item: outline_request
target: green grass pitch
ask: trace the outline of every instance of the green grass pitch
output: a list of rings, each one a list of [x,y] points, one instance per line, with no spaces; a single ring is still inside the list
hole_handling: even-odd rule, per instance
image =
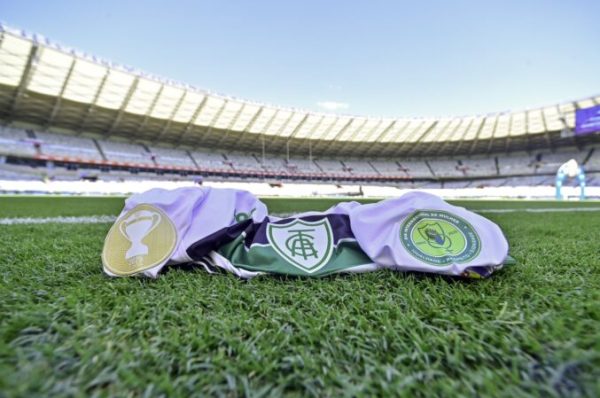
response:
[[[600,396],[600,212],[578,212],[485,214],[504,229],[518,264],[504,269],[484,281],[467,281],[419,274],[384,271],[367,274],[328,277],[323,279],[262,277],[246,282],[229,275],[210,275],[201,270],[175,269],[154,280],[138,278],[110,279],[101,272],[100,251],[110,224],[84,224],[0,225],[0,396],[282,396],[505,396]],[[118,214],[123,198],[0,197],[0,218]],[[508,201],[471,201],[458,203],[474,209],[596,206],[600,203]],[[336,199],[278,200],[265,200],[272,212],[322,210]]]

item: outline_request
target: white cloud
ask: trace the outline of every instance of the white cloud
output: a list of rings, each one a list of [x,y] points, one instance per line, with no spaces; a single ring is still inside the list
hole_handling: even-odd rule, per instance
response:
[[[341,110],[349,108],[349,104],[347,103],[331,101],[322,101],[317,103],[318,106],[327,110],[332,111]]]

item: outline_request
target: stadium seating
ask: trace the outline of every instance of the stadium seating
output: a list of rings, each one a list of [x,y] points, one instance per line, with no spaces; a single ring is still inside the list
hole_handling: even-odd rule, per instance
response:
[[[201,169],[208,170],[213,169],[217,169],[221,170],[226,169],[231,170],[231,164],[227,164],[223,154],[216,151],[212,152],[206,151],[193,151],[191,153],[192,157],[196,163]]]
[[[25,130],[12,128],[8,127],[0,126],[0,153],[7,155],[12,155],[33,156],[37,154],[35,139],[30,138]]]
[[[150,152],[154,157],[155,162],[159,165],[164,166],[178,166],[182,167],[195,168],[195,164],[186,151],[176,149],[156,147],[149,147]]]
[[[457,189],[461,188],[465,188],[469,187],[472,183],[472,181],[448,181],[443,183],[443,188]]]
[[[585,165],[586,170],[589,171],[600,171],[600,147],[596,147],[591,157],[590,157]]]
[[[502,186],[506,184],[507,180],[506,178],[495,178],[493,179],[477,180],[473,182],[470,186],[471,187],[477,188],[490,187],[498,187]]]
[[[338,174],[347,173],[347,170],[344,169],[344,165],[338,160],[326,159],[315,159],[315,163],[319,169],[325,173],[334,174]]]
[[[267,154],[263,156],[241,152],[200,150],[189,152],[183,149],[169,148],[159,146],[145,147],[143,145],[109,140],[96,140],[54,133],[26,131],[22,129],[2,127],[0,131],[1,154],[0,161],[2,167],[0,178],[5,180],[18,179],[20,174],[25,178],[75,180],[90,176],[109,181],[123,181],[131,179],[189,181],[184,174],[209,172],[213,180],[226,179],[231,177],[249,179],[279,178],[309,181],[313,179],[364,182],[368,183],[371,178],[375,181],[387,181],[392,177],[395,186],[412,189],[458,188],[553,185],[556,171],[560,165],[572,158],[581,163],[587,159],[585,167],[588,172],[600,171],[600,148],[579,150],[570,148],[561,148],[555,152],[541,151],[530,153],[523,152],[498,155],[454,158],[404,159],[331,158],[321,157],[314,160],[304,157],[291,157],[288,161],[284,155]],[[63,166],[65,162],[74,162],[74,169],[64,170],[57,166],[30,168],[7,163],[7,158],[51,159]],[[104,169],[86,169],[89,160],[99,161]],[[600,180],[594,175],[588,177],[588,184],[600,184]],[[131,170],[109,170],[115,167],[131,167]]]
[[[35,131],[34,133],[40,144],[40,150],[42,154],[61,157],[71,157],[89,160],[102,160],[102,157],[95,144],[92,139],[84,138],[46,132]]]
[[[369,162],[377,171],[380,175],[385,176],[393,176],[408,177],[407,171],[403,168],[396,162],[392,158],[387,160],[372,160]]]
[[[578,151],[570,149],[564,149],[555,153],[545,152],[536,152],[530,155],[525,153],[513,154],[498,157],[498,162],[499,170],[501,175],[547,174],[555,174],[560,166],[569,160],[574,159],[582,165],[589,151]]]
[[[410,178],[430,178],[434,177],[426,163],[422,160],[402,160],[399,162],[401,166],[406,172]]]
[[[425,182],[427,183],[417,184],[414,185],[413,184],[412,189],[440,189],[442,188],[442,184],[439,182]]]
[[[263,169],[257,159],[252,155],[236,152],[226,153],[227,160],[231,165],[234,170],[239,170],[257,172],[261,172]]]
[[[541,154],[541,159],[538,163],[537,173],[556,173],[559,167],[571,159],[575,159],[581,165],[587,154],[587,151],[582,152],[576,151],[563,151],[555,153],[549,153]]]
[[[463,159],[459,161],[464,171],[466,176],[473,177],[477,177],[497,175],[497,171],[495,162],[494,158],[480,158],[478,159]]]
[[[519,187],[520,197],[528,197],[528,187],[543,188],[551,194],[557,168],[571,158],[585,165],[588,186],[600,186],[600,134],[571,137],[570,132],[575,126],[575,110],[600,104],[599,96],[536,108],[471,116],[432,118],[405,117],[393,119],[319,113],[250,102],[201,90],[87,56],[39,38],[0,25],[1,41],[0,48],[0,97],[4,104],[0,128],[0,180],[75,181],[85,185],[95,180],[121,182],[140,181],[148,186],[167,181],[195,183],[204,178],[207,183],[243,181],[269,195],[284,192],[325,192],[308,184],[327,185],[326,195],[360,195],[366,190],[395,194],[398,189],[438,189],[476,191],[482,187],[501,188]],[[66,130],[105,138],[95,139],[57,133]],[[291,183],[304,187],[288,191],[278,188]],[[283,156],[285,148],[294,155],[302,149],[307,156]],[[36,126],[39,132],[14,127],[15,125]],[[576,184],[575,180],[567,180],[565,186]],[[202,149],[195,147],[200,141]]]
[[[343,159],[341,161],[345,167],[346,171],[352,174],[363,175],[372,175],[374,176],[379,174],[377,170],[366,160],[360,159]]]
[[[150,153],[143,147],[140,145],[113,141],[97,140],[97,141],[106,157],[110,161],[154,166],[155,164]]]
[[[0,166],[0,180],[41,180],[43,176],[42,170],[39,168],[35,168],[27,166],[18,166],[1,163]]]
[[[466,172],[459,167],[459,162],[455,159],[439,160],[429,160],[428,162],[436,176],[441,177],[466,177]]]
[[[554,174],[519,176],[476,180],[418,181],[397,181],[390,185],[383,186],[375,184],[346,186],[341,182],[331,183],[321,182],[308,188],[307,181],[299,182],[286,181],[275,184],[261,183],[249,179],[241,189],[259,189],[265,195],[288,195],[292,194],[315,195],[339,195],[392,196],[400,193],[397,189],[409,189],[432,190],[444,189],[445,194],[457,197],[461,195],[459,191],[465,189],[464,195],[478,197],[487,195],[481,188],[487,187],[492,188],[501,187],[502,191],[494,191],[496,195],[515,197],[535,197],[539,195],[554,196]],[[87,192],[103,192],[126,193],[141,189],[148,189],[159,184],[183,184],[188,186],[197,183],[199,177],[192,175],[180,175],[176,173],[160,171],[137,171],[134,167],[130,170],[112,170],[88,168],[80,166],[73,169],[64,167],[71,164],[51,164],[37,167],[24,164],[13,164],[0,157],[0,192],[11,192],[11,183],[34,181],[47,183],[51,181],[70,183],[77,183],[81,180],[85,180],[74,190],[83,189]],[[600,187],[600,173],[587,173],[587,183],[589,187]],[[225,184],[235,184],[236,180],[214,174],[210,180],[213,185],[221,181]],[[116,183],[116,185],[98,185],[97,189],[92,186],[95,180],[106,183]],[[565,181],[565,187],[576,186],[578,182],[574,179]],[[24,184],[20,190],[29,190],[30,185]],[[529,188],[545,188],[539,191],[528,191]],[[45,188],[37,186],[36,192],[42,192]],[[55,188],[48,185],[49,192],[55,192]],[[182,185],[170,185],[174,187]]]
[[[558,148],[575,143],[562,135],[575,127],[575,110],[600,104],[599,96],[523,110],[456,117],[427,118],[409,117],[384,119],[375,117],[326,114],[250,102],[201,90],[88,56],[21,31],[0,25],[1,34],[0,65],[5,65],[0,96],[9,106],[1,123],[26,122],[33,125],[68,128],[95,134],[149,142],[159,139],[158,147],[149,148],[139,145],[99,140],[101,151],[96,150],[91,140],[61,137],[40,132],[41,147],[32,135],[0,127],[0,149],[3,153],[28,157],[39,155],[72,157],[152,166],[183,167],[205,166],[252,172],[303,172],[316,167],[314,174],[325,173],[341,178],[363,176],[426,178],[466,178],[494,175],[518,175],[552,173],[559,163],[567,160],[567,153],[538,153],[536,148]],[[320,156],[305,167],[306,161],[270,155],[263,160],[260,151],[282,151],[283,144],[308,147]],[[175,145],[194,146],[197,142],[227,149],[221,152],[225,157],[202,155],[199,160],[183,152],[159,147]],[[375,154],[387,157],[406,156],[411,159],[395,158],[386,166],[379,157],[371,162],[359,157],[372,158]],[[598,139],[590,135],[577,140],[577,145],[597,145]],[[594,155],[587,166],[597,168],[598,155]],[[578,162],[586,159],[583,153],[574,151]],[[252,153],[230,153],[241,147]],[[491,155],[503,151],[510,155]],[[213,152],[211,147],[198,152]]]
[[[587,183],[588,186],[600,187],[600,175],[596,175],[596,176],[589,177]]]
[[[295,158],[290,158],[290,160],[286,162],[286,167],[289,172],[293,174],[305,174],[320,173],[321,171],[313,161],[307,158],[303,158],[293,157]]]
[[[534,158],[529,155],[525,153],[517,153],[506,156],[498,157],[498,161],[499,169],[501,175],[529,174],[534,174],[536,170],[535,165],[536,162]]]
[[[264,158],[258,156],[258,160],[262,168],[262,169],[279,173],[288,173],[288,168],[287,168],[285,160],[280,157],[272,156],[267,156],[266,154]]]
[[[530,186],[545,185],[543,184],[549,185],[553,185],[555,176],[523,176],[521,177],[511,177],[507,178],[505,186]]]

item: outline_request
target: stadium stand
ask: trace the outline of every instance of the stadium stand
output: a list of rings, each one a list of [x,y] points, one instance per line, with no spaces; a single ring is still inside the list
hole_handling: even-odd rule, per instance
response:
[[[409,177],[406,170],[399,165],[398,163],[391,159],[386,160],[371,160],[370,163],[377,171],[380,175],[387,176],[394,176],[398,175],[399,176],[408,178]]]
[[[26,131],[23,130],[0,126],[0,153],[7,155],[15,155],[32,156],[40,152],[35,148],[38,144],[35,140],[29,137]]]
[[[315,159],[315,163],[320,170],[325,173],[336,174],[340,174],[349,172],[344,168],[344,166],[339,160],[325,159]]]
[[[200,177],[249,181],[303,180],[339,184],[387,184],[396,187],[427,189],[445,187],[463,188],[552,185],[557,168],[573,157],[589,171],[600,171],[600,133],[574,137],[570,132],[575,127],[575,110],[600,104],[600,95],[532,109],[448,118],[404,118],[388,119],[320,113],[256,103],[211,93],[85,55],[52,43],[45,39],[0,25],[0,179],[32,178],[37,179],[95,179],[117,181],[134,179],[190,181]],[[588,175],[589,184],[600,183],[597,175]]]
[[[555,152],[520,153],[476,158],[402,160],[402,163],[393,160],[350,158],[344,159],[319,158],[315,160],[292,156],[289,161],[282,156],[272,155],[258,156],[241,152],[219,151],[193,151],[155,146],[145,147],[139,144],[76,137],[53,133],[28,131],[21,129],[3,127],[2,132],[2,163],[22,164],[23,158],[49,162],[39,164],[34,174],[46,177],[71,179],[84,177],[81,173],[63,173],[51,172],[54,163],[82,172],[90,163],[105,167],[99,178],[117,179],[136,178],[160,179],[174,176],[164,174],[165,170],[177,170],[195,175],[207,172],[214,176],[226,178],[234,176],[253,179],[272,178],[340,180],[361,181],[365,183],[383,181],[392,177],[397,185],[406,179],[423,180],[424,185],[437,180],[452,188],[466,187],[501,186],[515,184],[552,184],[553,176],[560,165],[573,157],[590,171],[600,169],[600,150],[563,148]],[[16,178],[17,172],[4,167],[2,175],[6,178]],[[30,176],[31,172],[25,171],[24,175]],[[499,175],[510,178],[494,178]],[[126,168],[120,171],[114,168]]]
[[[582,164],[585,159],[587,155],[588,151],[581,152],[572,150],[563,151],[555,153],[542,153],[539,157],[540,160],[537,163],[537,173],[555,173],[558,168],[563,164],[571,159],[575,159],[578,163],[578,164]]]
[[[282,173],[288,173],[289,170],[286,166],[285,160],[280,157],[269,155],[270,156],[259,157],[258,160],[262,169],[275,172]]]
[[[177,166],[184,167],[195,168],[195,164],[190,156],[187,152],[183,150],[167,148],[155,147],[149,147],[150,152],[154,159],[157,164],[163,166]]]
[[[152,159],[152,154],[140,145],[113,141],[97,140],[98,143],[107,159],[110,161],[151,166],[155,166],[155,163]]]
[[[45,176],[42,170],[35,168],[27,166],[19,166],[4,164],[0,164],[0,179],[5,180],[42,180]]]
[[[591,156],[587,161],[585,165],[587,170],[590,171],[600,171],[600,146],[595,148]]]
[[[440,160],[435,159],[433,160],[429,160],[428,162],[432,170],[436,176],[441,177],[464,177],[466,174],[464,170],[459,167],[459,163],[456,159]]]
[[[411,186],[411,189],[440,189],[442,188],[442,184],[439,182],[425,182],[427,183],[420,184],[416,184]]]
[[[469,187],[472,183],[472,181],[447,181],[442,184],[442,187],[445,188],[456,189],[465,188]]]
[[[401,160],[400,163],[402,169],[404,169],[409,178],[430,178],[434,177],[431,172],[425,161],[421,160]]]
[[[478,187],[482,188],[487,187],[499,187],[504,185],[508,182],[506,178],[492,178],[490,179],[480,180],[474,181],[471,187]]]
[[[541,185],[545,183],[549,185],[553,183],[555,176],[521,176],[519,177],[510,177],[506,179],[504,186],[534,186]]]
[[[103,160],[102,156],[92,139],[69,136],[61,134],[56,134],[45,132],[37,131],[33,132],[39,143],[40,149],[40,153],[51,156],[58,157],[71,157],[79,159],[94,160]]]
[[[232,152],[226,154],[227,161],[231,166],[235,170],[247,171],[258,172],[262,171],[261,165],[254,155],[250,155],[238,152]]]
[[[593,176],[588,178],[587,185],[590,186],[595,186],[600,187],[600,176]]]
[[[495,158],[480,158],[478,159],[463,159],[458,161],[459,165],[463,169],[466,176],[475,177],[491,176],[498,175],[495,160]]]
[[[535,173],[535,158],[533,158],[529,155],[525,153],[517,153],[504,156],[498,158],[499,169],[500,175],[514,175],[531,174]]]
[[[343,164],[345,170],[350,173],[353,174],[363,175],[367,176],[372,175],[378,175],[379,173],[370,163],[368,160],[360,159],[344,159],[339,161]]]
[[[316,165],[313,160],[307,158],[303,158],[295,157],[289,159],[289,161],[286,160],[286,166],[289,173],[294,174],[301,174],[318,173],[321,171]]]
[[[222,153],[217,152],[199,151],[192,151],[191,155],[196,164],[203,170],[216,170],[231,169],[231,165],[226,163],[226,161]]]
[[[561,132],[564,128],[574,128],[574,110],[600,103],[598,96],[570,102],[527,110],[466,117],[430,119],[415,118],[383,119],[360,116],[330,115],[276,107],[213,94],[82,54],[2,25],[0,29],[0,63],[3,67],[0,108],[5,118],[99,134],[152,141],[159,137],[161,141],[194,146],[201,139],[204,146],[234,150],[241,147],[258,153],[263,145],[269,153],[282,153],[284,147],[300,148],[310,140],[315,157],[343,159],[360,154],[376,154],[387,157],[448,156],[507,151],[565,146]],[[577,139],[583,142],[597,141],[591,136]],[[33,61],[34,53],[36,68],[27,68]],[[59,97],[66,100],[55,106]],[[88,112],[91,106],[96,112]]]

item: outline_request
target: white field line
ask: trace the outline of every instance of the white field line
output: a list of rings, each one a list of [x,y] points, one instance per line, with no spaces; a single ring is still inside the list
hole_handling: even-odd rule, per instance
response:
[[[541,213],[566,212],[596,212],[600,211],[600,207],[566,207],[564,208],[524,208],[502,209],[480,209],[470,210],[476,213],[513,213],[518,212]],[[293,216],[293,213],[281,213],[277,214],[270,214],[277,217],[285,218],[288,217]]]
[[[100,215],[98,216],[59,217],[33,218],[29,217],[19,218],[0,218],[0,225],[46,224],[93,224],[112,223],[116,220],[116,216],[106,215]],[[485,209],[475,210],[476,213],[513,213],[517,212],[540,213],[584,212],[600,212],[600,207],[570,207],[566,208],[526,208],[504,209]],[[283,218],[291,216],[293,214],[283,214],[271,214],[274,216]]]
[[[116,216],[102,215],[100,216],[89,216],[67,217],[58,217],[36,218],[24,217],[26,218],[0,218],[0,225],[32,224],[48,224],[52,223],[61,224],[88,224],[111,223],[116,220]]]
[[[600,211],[600,207],[578,207],[576,208],[530,208],[498,209],[488,209],[472,210],[478,213],[512,213],[517,212],[540,213],[567,212],[595,212]]]

